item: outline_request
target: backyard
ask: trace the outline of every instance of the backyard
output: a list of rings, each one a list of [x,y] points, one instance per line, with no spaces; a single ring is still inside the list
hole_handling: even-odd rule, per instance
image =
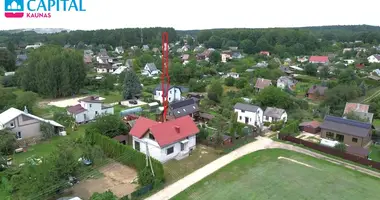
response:
[[[245,156],[231,163],[174,197],[173,199],[183,200],[190,199],[216,199],[220,200],[229,199],[254,199],[258,200],[265,199],[327,199],[331,200],[338,199],[356,200],[357,199],[378,199],[380,192],[378,188],[380,180],[363,174],[328,162],[290,151],[277,149],[259,151]]]

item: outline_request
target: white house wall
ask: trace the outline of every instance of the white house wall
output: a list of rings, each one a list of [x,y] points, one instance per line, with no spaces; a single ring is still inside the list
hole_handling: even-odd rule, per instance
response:
[[[248,111],[242,112],[241,110],[237,109],[236,109],[233,111],[238,113],[238,116],[237,121],[241,123],[245,124],[245,119],[246,117],[250,119],[249,120],[247,124],[254,126],[256,126],[255,124],[256,120],[258,124],[262,124],[263,122],[263,111],[260,109],[257,110],[257,113],[252,112]]]
[[[179,88],[171,88],[168,93],[168,99],[169,103],[170,103],[176,100],[178,101],[181,100],[181,92]],[[156,91],[156,94],[154,95],[154,99],[161,102],[159,103],[162,103],[162,91]]]

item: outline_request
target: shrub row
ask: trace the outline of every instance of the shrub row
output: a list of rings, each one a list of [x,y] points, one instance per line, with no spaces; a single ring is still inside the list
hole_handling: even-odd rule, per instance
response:
[[[101,147],[106,155],[110,158],[114,159],[119,162],[135,169],[139,172],[146,167],[146,155],[133,149],[132,147],[122,144],[115,140],[96,132],[86,130],[86,138],[91,144],[95,144]],[[152,158],[152,164],[155,175],[155,179],[160,182],[164,182],[164,172],[163,165],[159,161]]]

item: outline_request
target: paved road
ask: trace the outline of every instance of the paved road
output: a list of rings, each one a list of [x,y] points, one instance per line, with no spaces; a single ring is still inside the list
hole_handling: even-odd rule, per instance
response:
[[[380,173],[361,167],[354,165],[348,163],[340,160],[334,159],[312,151],[299,147],[279,142],[276,142],[268,138],[262,137],[258,137],[257,140],[251,143],[247,144],[216,160],[199,169],[183,178],[172,184],[148,198],[145,200],[168,200],[204,178],[228,164],[237,159],[247,154],[260,150],[264,149],[277,148],[285,149],[305,154],[316,158],[323,159],[332,163],[340,165],[351,169],[356,170],[369,175],[380,178]]]

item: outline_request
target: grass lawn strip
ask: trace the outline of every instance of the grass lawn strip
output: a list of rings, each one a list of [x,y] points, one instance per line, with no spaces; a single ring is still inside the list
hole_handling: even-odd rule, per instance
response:
[[[216,199],[220,200],[235,199],[254,199],[258,200],[265,199],[327,199],[332,200],[345,199],[349,200],[364,199],[377,199],[380,194],[379,188],[380,180],[346,168],[332,164],[326,161],[317,159],[291,151],[276,149],[269,149],[256,152],[245,156],[231,163],[174,197],[173,199],[183,200],[190,199]],[[282,159],[277,158],[281,156],[316,167],[322,170],[317,170],[295,163]]]

